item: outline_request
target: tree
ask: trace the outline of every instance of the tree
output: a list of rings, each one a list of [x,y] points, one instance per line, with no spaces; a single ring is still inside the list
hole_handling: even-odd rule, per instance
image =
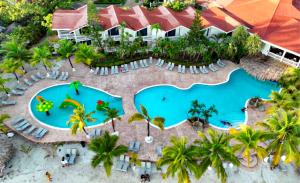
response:
[[[3,43],[1,49],[0,48],[0,53],[4,54],[4,59],[13,60],[14,62],[18,62],[22,63],[21,67],[22,67],[25,73],[27,72],[23,66],[23,65],[29,61],[31,56],[29,51],[25,48],[24,43],[21,43],[15,40],[11,40]]]
[[[114,135],[110,136],[108,132],[106,130],[103,136],[92,139],[89,145],[88,144],[89,149],[95,153],[94,157],[92,159],[91,164],[94,169],[97,165],[98,166],[102,161],[106,172],[106,176],[110,176],[112,167],[113,165],[113,158],[117,157],[127,152],[128,148],[127,147],[123,145],[118,145],[117,147],[117,144],[119,137]]]
[[[140,105],[141,113],[136,113],[131,116],[128,120],[129,123],[132,123],[134,121],[146,121],[147,123],[147,140],[145,141],[152,142],[152,137],[150,135],[150,123],[154,124],[162,130],[164,129],[164,125],[165,119],[161,117],[157,117],[151,118],[148,114],[147,110],[146,109],[143,105]]]
[[[190,45],[197,45],[201,43],[206,43],[207,41],[207,39],[204,34],[206,32],[202,30],[204,29],[202,22],[201,16],[201,12],[197,10],[196,10],[194,19],[187,36],[188,42],[189,40]]]
[[[97,120],[91,116],[96,112],[94,111],[90,112],[86,114],[84,106],[79,106],[73,110],[73,114],[71,115],[69,120],[67,122],[68,127],[71,123],[71,132],[72,134],[76,134],[78,129],[82,132],[83,130],[85,134],[88,135],[88,134],[85,129],[86,124],[86,120],[88,122],[94,122]]]
[[[264,138],[270,142],[266,150],[273,155],[272,162],[272,168],[278,166],[280,162],[281,156],[286,155],[285,162],[286,163],[294,162],[297,166],[300,166],[300,156],[298,148],[300,144],[300,120],[299,118],[300,114],[299,110],[295,113],[283,110],[284,109],[279,109],[277,112],[270,116],[262,122],[258,122],[257,125],[263,128],[264,132]]]
[[[0,87],[0,92],[4,92],[8,95],[10,93],[7,93],[11,90],[5,86],[5,82],[6,83],[12,79],[10,78],[2,78],[0,75],[0,83],[1,89]]]
[[[22,62],[18,61],[15,61],[11,59],[6,59],[1,63],[0,64],[0,69],[5,73],[13,73],[15,77],[17,80],[18,82],[19,80],[17,73],[18,74],[23,74],[23,72],[24,71],[20,70],[20,67],[22,66]]]
[[[1,114],[0,117],[0,132],[7,133],[8,131],[8,129],[4,123],[4,121],[10,118],[11,117],[7,114]]]
[[[47,71],[52,68],[52,65],[50,61],[49,60],[52,56],[50,49],[48,46],[49,45],[44,45],[40,46],[33,48],[33,55],[31,61],[31,65],[34,66],[39,65],[37,64],[42,63],[46,71]]]
[[[171,145],[164,148],[162,152],[162,157],[158,160],[157,165],[158,169],[159,168],[164,165],[168,166],[167,170],[164,174],[163,172],[163,177],[165,178],[170,176],[174,177],[177,173],[178,183],[189,183],[190,181],[190,176],[189,178],[190,171],[196,178],[200,178],[200,170],[197,163],[197,159],[196,158],[198,154],[197,149],[193,146],[188,145],[188,140],[184,137],[176,138],[178,137],[171,137],[170,142],[171,140]]]
[[[91,66],[94,61],[96,61],[101,58],[104,58],[104,55],[97,52],[93,46],[90,46],[86,44],[80,44],[77,49],[75,53],[75,62],[81,62],[88,65],[90,68],[91,69],[92,69]]]
[[[300,90],[300,69],[298,68],[289,67],[284,73],[280,79],[279,80],[280,85],[285,88],[289,90],[289,91],[293,91]]]
[[[41,25],[47,28],[49,29],[47,30],[51,30],[52,28],[52,19],[53,15],[54,14],[50,13],[49,14],[43,17],[43,22],[42,20]]]
[[[234,165],[239,166],[240,162],[234,154],[233,150],[230,146],[229,141],[230,136],[224,133],[218,133],[212,129],[208,129],[207,131],[207,135],[201,132],[198,132],[200,139],[195,141],[196,146],[197,150],[197,158],[198,158],[200,162],[199,166],[200,176],[202,176],[208,168],[208,167],[212,167],[216,172],[218,177],[220,178],[221,176],[221,181],[224,183],[226,182],[227,176],[226,172],[223,166],[223,162],[230,162]]]
[[[113,130],[114,133],[115,131],[115,126],[114,119],[121,120],[121,118],[119,114],[118,113],[119,111],[118,110],[114,108],[110,108],[108,107],[105,111],[106,118],[104,119],[104,123],[106,123],[110,121],[111,121],[112,126]]]
[[[54,104],[52,101],[48,100],[46,100],[40,97],[39,100],[39,102],[36,107],[36,110],[40,112],[45,112],[48,117],[50,114],[49,110],[51,110],[53,108]]]
[[[201,113],[200,111],[202,118],[203,116],[204,122],[203,127],[204,129],[204,125],[209,123],[209,121],[208,121],[210,117],[212,117],[213,114],[215,114],[213,113],[218,114],[218,110],[217,112],[215,105],[213,105],[208,108],[207,109],[203,103],[204,106],[201,108]]]
[[[160,31],[161,29],[161,27],[159,23],[154,23],[156,24],[152,24],[151,26],[151,30],[152,32],[154,29],[156,37],[155,39],[157,39],[159,29]]]
[[[280,92],[272,91],[272,93],[270,95],[270,100],[267,102],[273,104],[269,107],[268,112],[268,113],[272,113],[277,111],[280,108],[287,110],[290,110],[298,108],[300,104],[300,91],[296,91],[292,93],[289,93],[286,89],[282,89]]]
[[[74,88],[76,92],[77,95],[81,94],[79,92],[79,87],[83,86],[82,85],[82,83],[81,82],[77,80],[78,81],[72,81],[74,82],[70,83],[70,86],[69,84],[70,88]]]
[[[58,47],[57,52],[61,57],[63,59],[68,59],[69,63],[73,70],[74,70],[73,63],[72,65],[71,59],[70,59],[73,54],[75,50],[74,44],[71,41],[64,39],[60,40],[59,41],[59,49]]]
[[[239,130],[232,128],[229,129],[229,132],[234,140],[233,150],[242,154],[243,156],[247,161],[248,162],[248,166],[250,165],[251,155],[252,152],[255,152],[260,159],[262,160],[267,154],[266,150],[261,146],[259,145],[260,143],[263,139],[263,132],[259,130],[255,130],[251,127],[246,125],[241,125]]]
[[[203,108],[204,107],[206,106],[203,104],[199,104],[198,100],[193,100],[191,106],[190,110],[187,112],[193,116],[190,117],[195,118],[196,118],[196,121],[199,122],[200,120],[200,115]]]
[[[260,38],[257,34],[253,34],[248,37],[247,37],[245,45],[246,51],[247,49],[248,55],[249,55],[253,56],[258,54],[261,51],[262,47],[262,43]]]
[[[232,49],[233,52],[234,48],[233,50],[234,46],[236,49],[236,53],[235,51],[234,57],[231,57],[237,61],[239,61],[242,57],[247,55],[246,43],[248,39],[249,35],[248,31],[243,26],[239,26],[241,27],[236,28],[233,33],[231,38],[233,46]]]

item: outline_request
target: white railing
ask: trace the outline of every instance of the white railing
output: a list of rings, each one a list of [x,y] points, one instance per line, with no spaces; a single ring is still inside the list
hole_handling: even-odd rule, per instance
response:
[[[271,52],[268,52],[268,56],[273,57],[271,58],[279,59],[280,60],[282,56],[276,54]]]
[[[292,66],[297,67],[297,65],[298,63],[293,60],[287,58],[283,58],[282,62],[286,63],[287,64]]]
[[[86,36],[83,36],[79,35],[81,36],[76,36],[75,39],[76,42],[79,42],[91,40],[90,38]]]
[[[61,39],[74,39],[74,34],[60,34],[59,37]]]

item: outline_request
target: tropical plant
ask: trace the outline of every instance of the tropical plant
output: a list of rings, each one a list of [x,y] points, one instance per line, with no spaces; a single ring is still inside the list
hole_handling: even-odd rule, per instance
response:
[[[188,40],[190,45],[197,45],[201,43],[205,43],[209,40],[205,37],[204,33],[206,32],[202,29],[204,28],[202,22],[201,16],[201,12],[197,10],[196,10],[194,19],[187,36],[187,40]]]
[[[157,117],[151,118],[148,114],[147,110],[146,109],[143,105],[140,105],[140,107],[141,113],[136,113],[131,116],[128,120],[129,123],[131,123],[135,121],[146,121],[147,123],[147,137],[150,138],[150,123],[154,124],[162,130],[164,129],[164,125],[165,119],[161,117]]]
[[[0,53],[4,54],[4,59],[11,60],[15,61],[13,62],[18,62],[22,63],[21,66],[26,74],[26,72],[27,72],[23,66],[23,65],[29,61],[31,56],[29,51],[25,48],[24,43],[19,42],[15,40],[9,40],[11,41],[4,42],[1,47],[0,52]]]
[[[82,83],[81,82],[77,80],[78,81],[74,81],[70,83],[69,87],[74,89],[77,95],[81,94],[79,92],[79,87],[83,86],[82,85]]]
[[[190,115],[191,113],[191,118],[195,118],[198,123],[200,120],[200,115],[203,108],[204,107],[206,106],[203,104],[199,104],[198,100],[193,100],[191,106],[191,107],[188,112]]]
[[[243,158],[247,160],[248,166],[250,165],[251,157],[252,157],[251,153],[256,153],[258,157],[262,160],[267,154],[266,150],[260,144],[263,139],[263,132],[259,130],[255,130],[251,127],[247,125],[240,125],[240,129],[238,130],[234,128],[229,128],[229,132],[234,140],[233,147],[234,152],[238,152],[242,154]]]
[[[280,92],[272,91],[272,93],[270,95],[270,99],[268,102],[272,104],[268,109],[268,113],[272,113],[277,111],[280,108],[287,110],[292,110],[298,108],[300,104],[300,91],[296,91],[292,93],[289,93],[286,89],[282,89]]]
[[[136,166],[141,166],[141,160],[139,160],[139,157],[137,153],[130,152],[128,153],[130,157],[130,163],[134,164]]]
[[[104,118],[104,123],[106,123],[110,121],[111,121],[112,126],[114,133],[115,131],[115,119],[120,120],[121,120],[121,118],[119,114],[118,115],[119,111],[115,108],[112,108],[108,107],[104,112],[106,116],[105,120]]]
[[[200,112],[203,119],[203,127],[209,123],[209,118],[212,117],[213,114],[218,114],[218,112],[215,106],[216,105],[213,105],[208,108],[206,108],[205,104],[202,104],[201,109],[200,107]]]
[[[249,36],[246,41],[245,45],[246,51],[247,49],[248,55],[249,55],[253,56],[258,54],[261,50],[263,45],[262,44],[260,37],[256,34],[253,34]]]
[[[14,74],[14,75],[18,82],[19,80],[18,74],[23,74],[23,72],[24,71],[20,70],[20,67],[22,66],[22,62],[18,61],[15,61],[11,59],[6,59],[1,63],[0,64],[0,69],[5,73],[10,73]]]
[[[31,65],[34,66],[38,65],[41,62],[45,69],[47,71],[52,68],[52,65],[50,61],[49,60],[52,56],[51,52],[48,45],[44,45],[33,48],[33,53],[31,61]]]
[[[167,171],[163,173],[163,178],[170,177],[168,176],[174,177],[177,173],[178,183],[189,183],[190,181],[190,176],[189,178],[190,171],[196,178],[200,178],[200,169],[198,166],[196,156],[197,158],[198,153],[197,148],[193,146],[188,145],[188,140],[184,137],[176,138],[178,137],[171,137],[170,141],[171,145],[164,148],[162,152],[162,157],[158,160],[157,164],[157,168],[159,168],[165,165],[167,165],[168,166]]]
[[[67,121],[67,125],[70,126],[71,124],[71,132],[72,134],[76,134],[78,130],[78,128],[81,132],[83,131],[87,136],[88,134],[86,130],[85,131],[86,122],[94,122],[97,120],[91,116],[96,112],[94,111],[87,113],[86,112],[84,106],[79,106],[73,110],[73,114],[71,115],[69,120]]]
[[[280,162],[281,156],[286,155],[285,163],[294,162],[298,166],[300,166],[300,156],[298,148],[300,144],[300,113],[299,109],[296,113],[290,111],[286,111],[282,109],[278,109],[278,111],[264,120],[264,122],[258,122],[257,125],[263,128],[264,132],[264,138],[269,142],[268,146],[266,150],[273,155],[272,162],[272,167],[278,166]]]
[[[108,132],[106,130],[104,134],[104,135],[100,137],[92,139],[89,145],[88,144],[89,149],[95,153],[94,157],[92,159],[91,164],[94,168],[100,164],[102,161],[106,172],[106,176],[110,176],[112,167],[113,165],[113,158],[117,157],[127,152],[128,148],[127,147],[123,145],[118,145],[117,147],[117,144],[119,137],[114,135],[110,136]]]
[[[284,73],[280,79],[279,80],[280,85],[285,88],[289,90],[289,91],[293,91],[300,90],[300,69],[298,68],[289,67]]]
[[[75,53],[75,62],[79,62],[83,63],[87,65],[92,69],[91,66],[94,61],[96,61],[101,58],[104,58],[104,55],[99,53],[97,53],[96,49],[92,46],[90,46],[86,44],[80,44],[77,49]]]
[[[66,39],[61,39],[63,40],[59,40],[58,45],[59,43],[59,48],[57,49],[57,53],[59,54],[62,59],[68,59],[69,63],[73,70],[74,70],[74,69],[73,65],[71,61],[71,57],[75,51],[75,47],[73,43],[70,41]]]
[[[48,117],[50,114],[49,110],[51,110],[53,108],[54,104],[52,101],[48,100],[46,100],[40,97],[38,101],[40,102],[36,105],[36,110],[40,112],[45,112]]]
[[[0,76],[0,83],[1,89],[0,87],[0,92],[4,92],[8,95],[10,93],[8,93],[10,90],[10,88],[8,88],[5,86],[5,82],[6,83],[12,79],[10,78],[4,78]]]
[[[151,30],[152,32],[154,29],[156,37],[157,40],[158,32],[160,29],[161,31],[161,27],[159,23],[154,23],[156,24],[152,24],[151,26]]]
[[[198,132],[200,139],[195,141],[196,146],[197,150],[197,158],[199,159],[200,163],[198,167],[198,168],[200,172],[200,176],[202,176],[209,167],[211,167],[216,171],[217,175],[221,180],[224,183],[226,182],[227,176],[226,172],[223,166],[223,162],[230,162],[234,165],[239,166],[240,162],[239,161],[235,155],[229,143],[230,136],[224,133],[219,133],[211,129],[207,129],[207,135],[201,132]]]
[[[4,123],[4,121],[10,118],[11,117],[7,114],[1,114],[0,117],[0,132],[7,133],[8,131],[8,129]]]

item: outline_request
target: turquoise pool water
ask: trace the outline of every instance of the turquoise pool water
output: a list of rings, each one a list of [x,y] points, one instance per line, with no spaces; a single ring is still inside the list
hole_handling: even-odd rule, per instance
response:
[[[241,111],[248,99],[256,96],[267,99],[272,90],[278,91],[280,88],[276,83],[267,81],[260,81],[249,75],[243,69],[238,69],[231,73],[229,81],[225,83],[217,85],[194,84],[190,89],[180,89],[172,86],[164,85],[150,87],[141,91],[135,95],[135,105],[138,110],[140,104],[144,105],[147,109],[151,117],[160,116],[165,118],[165,128],[173,126],[183,121],[188,118],[188,111],[190,108],[192,101],[197,99],[200,103],[204,103],[207,106],[215,105],[218,111],[218,115],[213,115],[209,120],[211,125],[221,128],[228,128],[220,122],[222,120],[230,122],[233,126],[237,126],[245,121],[245,112]]]
[[[98,125],[102,123],[105,118],[103,112],[96,111],[96,101],[101,100],[110,103],[110,107],[113,107],[120,111],[119,113],[120,115],[124,114],[122,106],[122,98],[112,96],[106,93],[96,89],[85,86],[81,86],[79,89],[80,95],[76,95],[75,90],[70,88],[68,84],[64,84],[62,85],[58,85],[47,88],[37,93],[32,100],[30,104],[31,111],[35,118],[36,118],[41,122],[45,124],[53,127],[64,128],[70,128],[65,124],[69,120],[69,116],[73,113],[74,108],[70,106],[66,108],[62,109],[59,108],[60,104],[66,99],[66,95],[68,95],[73,99],[79,102],[84,105],[86,112],[90,112],[94,110],[97,112],[93,115],[98,121],[91,123],[87,123],[88,126]],[[38,102],[35,97],[37,96],[41,96],[47,100],[54,102],[54,107],[50,111],[50,116],[45,116],[47,114],[36,111],[36,106]]]

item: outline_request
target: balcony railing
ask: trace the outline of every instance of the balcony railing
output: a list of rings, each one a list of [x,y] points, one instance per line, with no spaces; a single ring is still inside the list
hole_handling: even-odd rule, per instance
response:
[[[284,58],[281,60],[282,56],[279,55],[271,52],[269,52],[268,55],[269,56],[278,60],[279,60],[285,63],[294,67],[297,67],[298,63],[293,60],[286,58]]]
[[[61,39],[74,39],[74,34],[60,34],[59,37]]]

